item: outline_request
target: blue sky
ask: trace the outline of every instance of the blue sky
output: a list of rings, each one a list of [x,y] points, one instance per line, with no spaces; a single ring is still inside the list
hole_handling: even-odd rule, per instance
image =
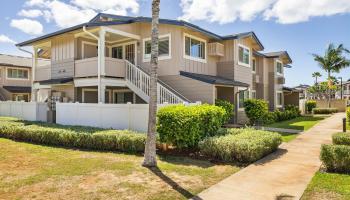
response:
[[[262,42],[266,52],[271,51],[287,50],[293,60],[293,69],[286,69],[286,86],[294,86],[300,84],[313,84],[311,74],[316,71],[322,71],[313,60],[311,53],[323,54],[324,50],[328,44],[332,42],[336,44],[342,43],[350,49],[350,0],[344,0],[335,1],[329,0],[317,1],[324,3],[313,4],[298,0],[292,2],[287,0],[252,0],[248,1],[232,0],[161,0],[161,17],[175,19],[180,17],[206,29],[221,35],[250,31],[254,31]],[[118,14],[137,16],[150,16],[151,6],[150,0],[112,0],[106,1],[98,0],[5,0],[3,6],[0,10],[0,53],[20,55],[26,55],[16,49],[13,42],[19,42],[61,29],[87,20],[96,13],[103,11]],[[338,75],[346,79],[350,79],[350,68],[341,71]],[[244,5],[247,1],[252,5]]]

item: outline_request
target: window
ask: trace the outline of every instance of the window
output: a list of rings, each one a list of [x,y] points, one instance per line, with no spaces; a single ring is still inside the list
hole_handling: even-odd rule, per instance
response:
[[[256,92],[257,91],[253,90],[251,92],[251,98],[256,99]]]
[[[282,62],[278,61],[276,61],[276,68],[277,74],[283,74],[283,66]]]
[[[249,91],[247,90],[240,90],[238,96],[238,105],[239,109],[243,109],[244,107],[244,101],[249,98]]]
[[[26,69],[22,69],[8,68],[7,71],[7,78],[14,79],[27,79],[25,80],[29,79],[28,72],[28,70]]]
[[[281,106],[282,106],[283,97],[283,93],[281,92],[277,92],[276,96],[277,95],[276,105],[280,107]]]
[[[205,61],[206,57],[205,55],[206,53],[206,44],[204,40],[198,39],[195,38],[187,35],[185,35],[185,56],[186,58],[198,61]]]
[[[250,52],[249,48],[246,47],[242,45],[239,45],[238,50],[239,54],[239,58],[238,63],[241,65],[249,67],[250,65]]]
[[[170,47],[171,49],[170,40],[170,34],[168,35],[164,35],[159,37],[159,42],[158,47],[159,47],[158,51],[159,57],[160,60],[165,59],[170,59]],[[147,62],[150,60],[151,56],[151,39],[149,38],[145,39],[144,40],[144,61]]]
[[[256,59],[253,58],[252,61],[252,72],[255,73],[256,73]]]
[[[115,58],[119,59],[123,59],[123,46],[119,46],[117,47],[113,47],[112,50],[112,57]]]
[[[16,101],[23,101],[28,102],[29,100],[29,94],[13,94],[13,100]]]

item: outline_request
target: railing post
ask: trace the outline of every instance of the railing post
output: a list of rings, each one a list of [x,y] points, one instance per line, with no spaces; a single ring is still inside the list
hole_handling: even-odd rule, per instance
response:
[[[346,118],[344,118],[342,119],[343,123],[343,131],[345,134],[346,130]]]

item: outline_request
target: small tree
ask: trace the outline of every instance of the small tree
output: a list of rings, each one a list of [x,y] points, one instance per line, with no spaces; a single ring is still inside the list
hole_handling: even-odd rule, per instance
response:
[[[319,84],[318,83],[318,78],[322,76],[320,72],[314,72],[312,75],[313,78],[314,76],[315,80],[315,85]]]

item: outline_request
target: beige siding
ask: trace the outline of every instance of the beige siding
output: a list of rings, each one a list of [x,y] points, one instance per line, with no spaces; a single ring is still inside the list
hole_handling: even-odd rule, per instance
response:
[[[231,79],[234,79],[234,62],[232,61],[225,61],[223,62],[218,62],[217,65],[217,75],[223,77]]]
[[[159,78],[180,93],[193,102],[197,101],[201,101],[202,103],[206,103],[213,104],[215,96],[214,92],[214,86],[210,84],[182,76],[178,75],[174,75],[176,76],[163,76],[159,77]]]
[[[75,77],[88,77],[97,76],[98,74],[98,61],[97,57],[92,57],[94,58],[88,58],[80,60],[76,60],[75,63]],[[119,77],[125,77],[125,62],[124,60],[106,57],[105,60],[105,70],[106,76]]]
[[[45,66],[40,66],[36,67],[35,72],[36,70],[35,75],[35,81],[39,81],[52,79],[51,78],[51,65],[47,65]]]
[[[70,34],[65,34],[64,36],[53,38],[51,41],[51,63],[52,67],[51,72],[51,78],[73,77],[74,73],[74,59],[75,55],[74,44],[74,36]]]

